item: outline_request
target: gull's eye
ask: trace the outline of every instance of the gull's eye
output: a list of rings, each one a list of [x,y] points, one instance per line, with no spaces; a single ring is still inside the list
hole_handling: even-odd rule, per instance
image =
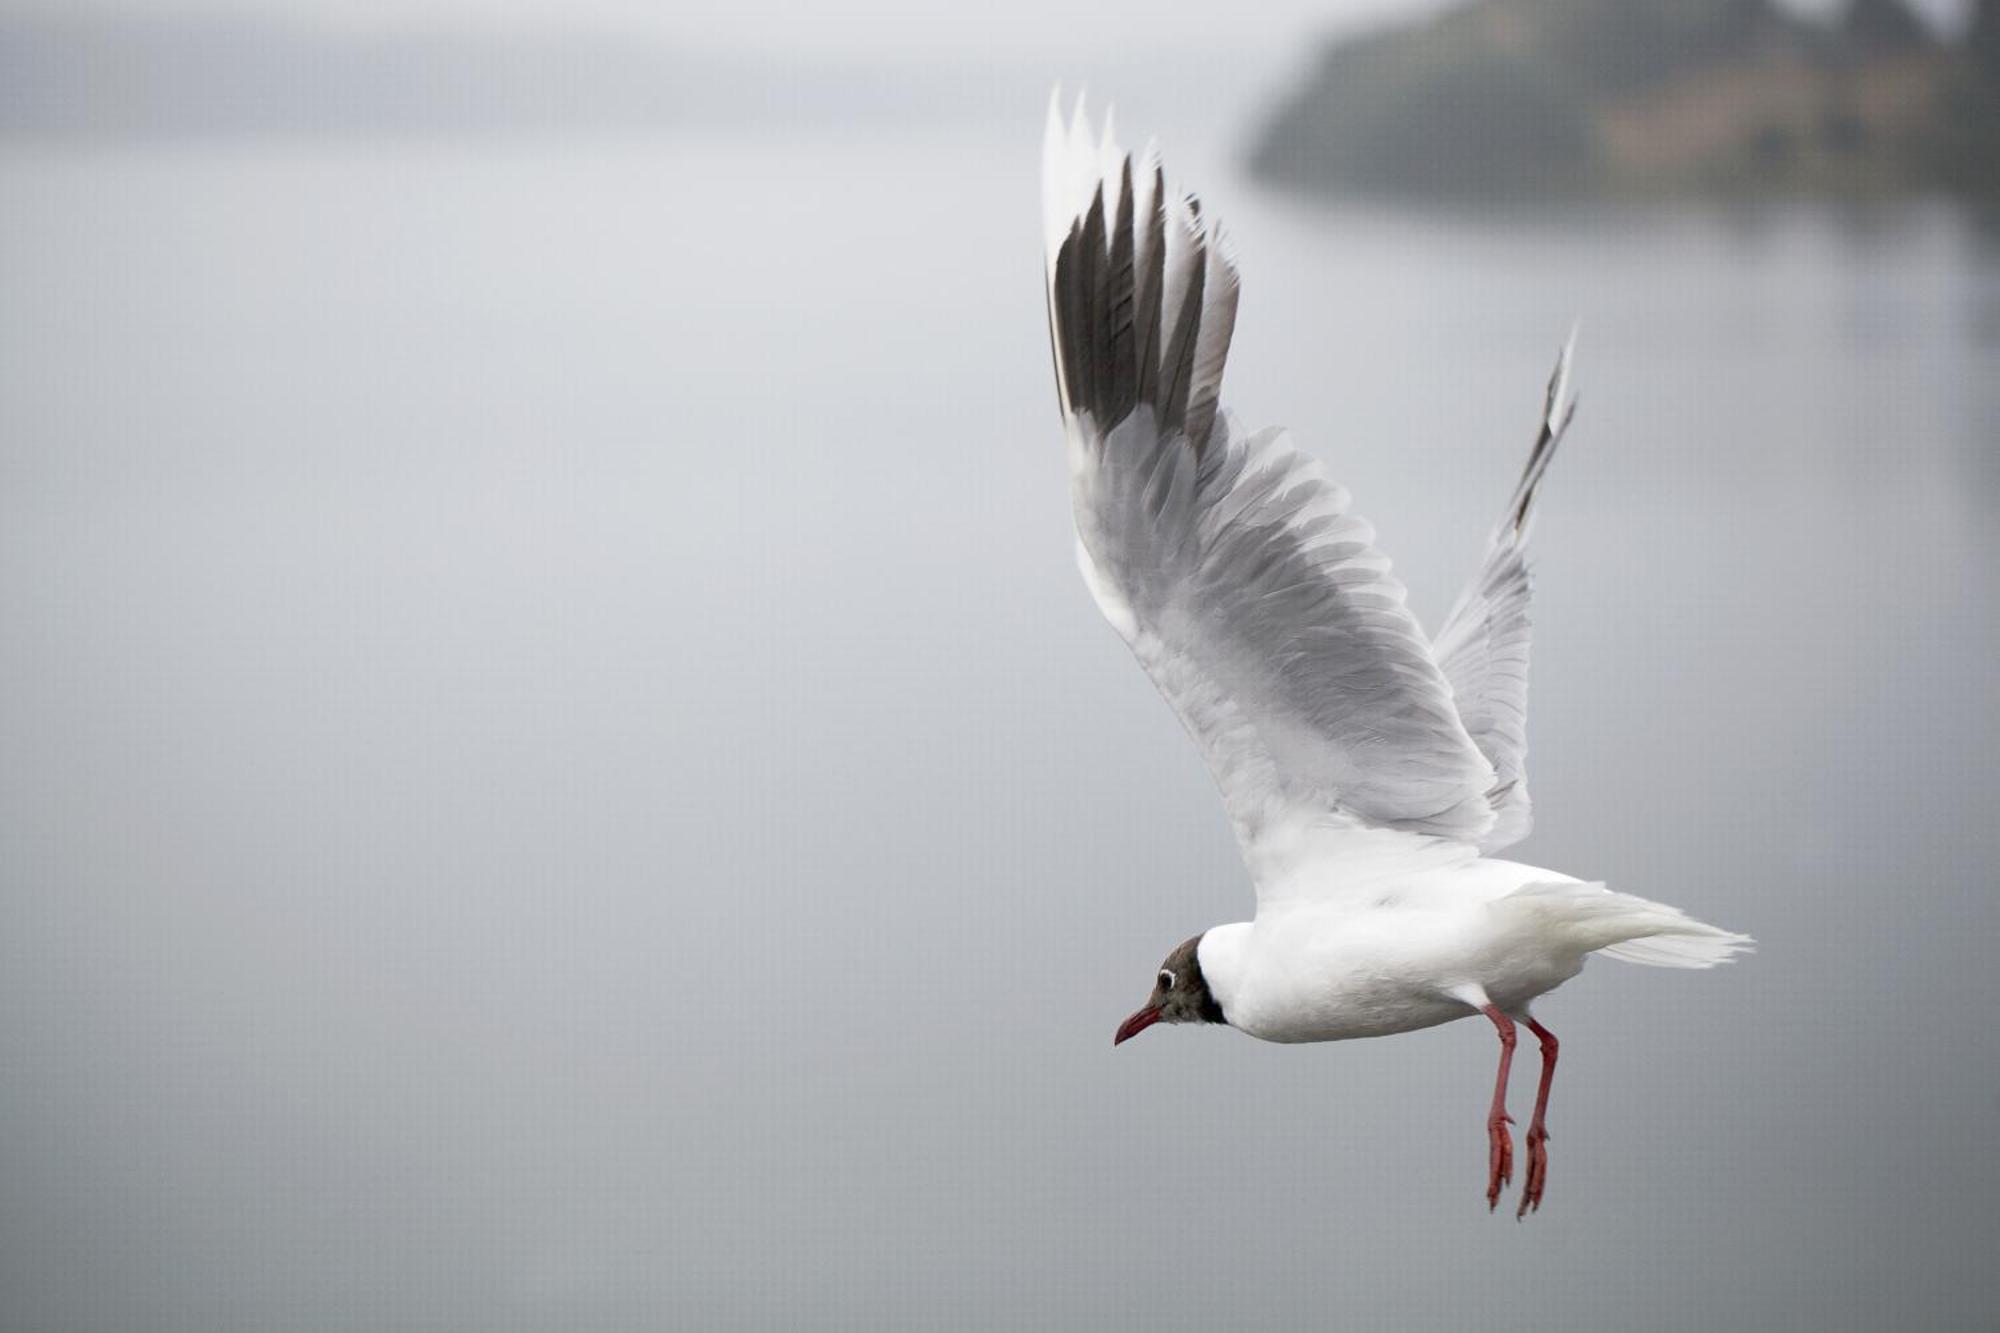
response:
[[[1157,981],[1163,989],[1171,990],[1176,982],[1176,977],[1173,971],[1163,968],[1158,974]]]

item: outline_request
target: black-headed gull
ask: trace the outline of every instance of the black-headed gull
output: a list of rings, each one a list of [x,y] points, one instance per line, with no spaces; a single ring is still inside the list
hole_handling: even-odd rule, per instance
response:
[[[1220,228],[1192,197],[1170,193],[1156,155],[1127,156],[1107,123],[1094,134],[1080,102],[1067,124],[1052,102],[1044,158],[1047,294],[1055,367],[1070,460],[1078,563],[1092,596],[1196,741],[1219,788],[1257,894],[1255,920],[1213,927],[1167,955],[1147,1003],[1117,1028],[1116,1044],[1157,1023],[1223,1023],[1270,1042],[1309,1042],[1395,1034],[1481,1013],[1500,1036],[1499,1070],[1488,1120],[1490,1208],[1513,1173],[1505,1094],[1518,1021],[1539,1039],[1543,1058],[1518,1217],[1539,1207],[1546,1181],[1545,1118],[1558,1041],[1530,1014],[1530,1002],[1578,974],[1590,953],[1661,966],[1712,967],[1753,943],[1660,904],[1490,854],[1525,837],[1532,819],[1524,769],[1529,580],[1524,554],[1537,487],[1572,414],[1569,344],[1559,356],[1530,458],[1478,571],[1434,642],[1426,639],[1368,525],[1350,510],[1349,497],[1277,430],[1247,431],[1219,407],[1218,394],[1236,313],[1239,277]]]

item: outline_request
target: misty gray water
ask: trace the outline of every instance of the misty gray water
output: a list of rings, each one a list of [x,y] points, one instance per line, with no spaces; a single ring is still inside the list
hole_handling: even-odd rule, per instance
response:
[[[815,135],[582,143],[6,148],[0,183],[0,1324],[24,1330],[1373,1327],[1578,1329],[1988,1327],[2000,1305],[2000,1025],[1995,1025],[2000,711],[2000,254],[1947,207],[1453,218],[1272,198],[1195,151],[1175,158],[1236,234],[1247,283],[1226,397],[1254,424],[1284,422],[1350,486],[1434,627],[1515,476],[1557,343],[1579,314],[1581,413],[1542,510],[1531,762],[1540,826],[1516,856],[1666,900],[1763,941],[1757,957],[1708,975],[1599,963],[1541,1007],[1562,1040],[1547,1207],[1526,1225],[1482,1208],[1492,1033],[1465,1023],[1397,1040],[1290,1049],[1188,1028],[1109,1046],[1168,947],[1251,906],[1221,812],[1195,754],[1076,580],[1039,285],[1036,120],[978,138]]]

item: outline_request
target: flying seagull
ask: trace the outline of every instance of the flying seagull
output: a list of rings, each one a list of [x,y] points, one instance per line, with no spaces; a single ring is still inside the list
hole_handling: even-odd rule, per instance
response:
[[[1556,363],[1529,460],[1476,573],[1434,641],[1426,637],[1350,497],[1278,430],[1246,431],[1218,402],[1237,307],[1239,275],[1221,228],[1191,196],[1171,192],[1156,153],[1125,154],[1110,121],[1094,133],[1080,98],[1067,123],[1052,100],[1043,159],[1047,298],[1056,377],[1071,473],[1077,559],[1088,591],[1195,740],[1219,789],[1257,895],[1254,920],[1212,927],[1167,954],[1146,1003],[1119,1026],[1114,1045],[1157,1023],[1222,1023],[1266,1041],[1295,1043],[1390,1035],[1483,1014],[1500,1038],[1498,1071],[1487,1123],[1489,1209],[1513,1175],[1505,1096],[1518,1023],[1539,1039],[1542,1061],[1517,1218],[1540,1206],[1546,1183],[1546,1111],[1559,1043],[1531,1013],[1532,1001],[1578,974],[1591,953],[1657,966],[1711,968],[1753,943],[1664,905],[1492,855],[1528,834],[1532,815],[1524,764],[1530,580],[1525,555],[1537,490],[1573,413],[1570,372],[1574,333]]]

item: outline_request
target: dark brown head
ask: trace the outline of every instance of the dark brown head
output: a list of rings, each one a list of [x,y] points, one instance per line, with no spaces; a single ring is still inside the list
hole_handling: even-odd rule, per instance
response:
[[[1197,936],[1181,944],[1163,961],[1147,1004],[1127,1018],[1119,1027],[1114,1038],[1114,1047],[1156,1023],[1221,1023],[1226,1021],[1221,1008],[1209,991],[1198,957],[1198,949],[1202,936]]]

